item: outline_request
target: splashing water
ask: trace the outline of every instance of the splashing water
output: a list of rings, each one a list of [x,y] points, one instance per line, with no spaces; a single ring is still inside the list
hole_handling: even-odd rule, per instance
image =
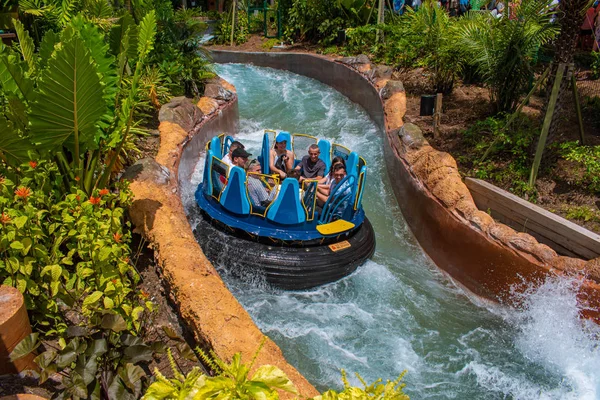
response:
[[[522,294],[522,308],[515,310],[485,303],[462,291],[434,266],[415,241],[405,223],[389,185],[383,157],[381,132],[362,109],[334,90],[314,80],[271,69],[234,64],[217,66],[219,74],[237,86],[242,130],[237,136],[255,156],[259,153],[263,129],[287,130],[327,138],[355,150],[368,161],[369,173],[363,204],[376,232],[377,248],[374,256],[350,276],[336,283],[301,292],[285,292],[269,288],[260,282],[233,278],[230,273],[236,265],[217,265],[226,283],[260,328],[281,347],[287,359],[319,389],[341,388],[340,369],[359,373],[368,381],[394,379],[406,368],[406,393],[417,399],[600,399],[600,381],[599,326],[581,321],[575,294],[577,282],[563,279],[548,279],[545,283]],[[202,176],[202,160],[188,186],[184,184],[182,196],[193,228],[203,229],[192,194]]]

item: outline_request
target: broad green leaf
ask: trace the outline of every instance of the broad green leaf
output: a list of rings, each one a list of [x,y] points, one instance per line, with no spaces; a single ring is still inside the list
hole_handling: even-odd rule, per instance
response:
[[[57,357],[56,362],[59,368],[64,368],[70,365],[75,362],[79,354],[81,354],[86,351],[87,346],[86,342],[79,339],[79,337],[75,337],[68,343],[64,349],[60,351]]]
[[[175,386],[169,383],[162,381],[154,381],[150,386],[144,395],[143,400],[156,400],[169,399],[174,398],[178,390]]]
[[[75,36],[63,44],[61,48],[57,48],[49,61],[47,69],[41,73],[40,91],[30,117],[32,141],[43,148],[51,150],[60,148],[63,144],[73,153],[79,150],[79,155],[97,147],[95,140],[97,129],[97,123],[106,110],[106,105],[102,98],[103,90],[95,63],[93,63],[89,51],[85,48],[85,44],[79,37]]]
[[[137,397],[132,394],[127,388],[118,374],[110,383],[108,390],[108,396],[110,399],[129,400],[135,400]]]
[[[103,301],[105,309],[110,309],[114,308],[114,301],[109,297],[104,297]]]
[[[31,143],[28,139],[18,136],[17,132],[7,120],[0,116],[0,157],[13,166],[17,166],[25,162],[29,159],[29,151],[33,150],[33,147]],[[28,217],[22,217],[26,221]],[[22,228],[22,226],[17,226],[18,228]]]
[[[27,255],[27,254],[31,248],[33,242],[31,238],[26,237],[21,240],[22,246],[23,244],[23,252],[22,250],[23,255]]]
[[[23,244],[19,241],[15,241],[10,244],[10,247],[17,250],[21,250],[25,248],[24,247]]]
[[[76,371],[72,370],[68,376],[63,378],[63,383],[66,389],[67,393],[72,394],[71,398],[87,398],[87,388],[84,381],[82,376],[78,373]]]
[[[29,72],[30,76],[35,75],[37,67],[37,58],[35,54],[35,46],[33,40],[25,29],[23,25],[19,20],[13,19],[12,21],[19,40],[19,46],[21,50],[22,55],[29,68]]]
[[[260,382],[264,383],[270,387],[279,389],[284,390],[288,392],[294,393],[298,393],[295,387],[284,372],[276,366],[268,365],[263,365],[257,369],[255,373],[252,378],[252,381]]]
[[[123,331],[127,329],[127,324],[124,319],[120,315],[116,314],[107,314],[102,317],[101,327],[105,329],[109,329],[117,333]]]
[[[118,24],[112,26],[111,29],[109,39],[111,53],[115,56],[119,56],[120,54],[124,54],[126,58],[133,59],[137,56],[137,42],[138,30],[133,19],[129,13],[120,18]],[[127,42],[127,47],[123,45],[126,40]]]
[[[103,339],[97,339],[92,342],[91,346],[86,350],[86,354],[90,356],[96,357],[100,356],[104,354],[108,351],[108,347],[106,339],[101,338]]]
[[[115,58],[109,52],[109,45],[105,43],[105,37],[94,24],[85,21],[82,16],[77,16],[71,20],[71,25],[82,39],[97,67],[98,72],[101,76],[104,87],[104,98],[108,106],[113,106],[117,89],[117,75],[114,68]]]
[[[51,362],[56,358],[57,353],[53,350],[48,350],[36,357],[34,361],[40,368],[40,384],[44,383],[51,375],[57,372],[57,368],[56,364]]]
[[[38,341],[39,333],[36,332],[29,335],[22,340],[17,345],[10,354],[11,361],[17,360],[26,356],[35,350],[42,342]]]
[[[184,358],[190,361],[194,362],[198,362],[198,358],[194,352],[187,343],[177,343],[176,347],[180,355]]]
[[[51,29],[45,33],[43,38],[40,44],[39,55],[40,61],[39,68],[42,69],[47,65],[50,58],[54,50],[55,46],[59,41],[59,35],[53,31]]]
[[[26,223],[28,219],[26,215],[25,217],[24,215],[14,219],[14,223],[16,227],[20,229],[23,228]]]
[[[124,383],[129,389],[135,393],[139,392],[141,388],[142,380],[146,375],[145,371],[142,368],[131,363],[127,363],[125,367],[119,370],[119,375]]]
[[[83,306],[89,306],[95,303],[102,297],[103,293],[104,292],[98,291],[96,291],[94,292],[88,296],[87,296],[83,302]]]
[[[21,293],[25,293],[27,288],[27,283],[26,279],[22,278],[21,276],[17,276],[16,281],[16,287]]]
[[[7,119],[12,125],[14,130],[20,133],[25,132],[28,124],[28,122],[26,106],[23,100],[16,95],[12,95],[8,94],[7,99],[8,105],[7,103],[6,115]],[[33,145],[29,144],[27,145],[33,150]],[[30,143],[27,140],[26,143]]]
[[[0,85],[5,92],[12,93],[28,101],[30,101],[33,94],[33,83],[25,74],[26,64],[20,60],[17,54],[10,49],[0,44]]]
[[[147,361],[148,362],[152,360],[153,351],[149,346],[145,345],[136,345],[130,346],[125,348],[124,353],[124,360],[133,364],[143,361]]]
[[[61,265],[53,265],[51,268],[51,277],[53,281],[58,281],[62,274],[62,268],[59,266]]]

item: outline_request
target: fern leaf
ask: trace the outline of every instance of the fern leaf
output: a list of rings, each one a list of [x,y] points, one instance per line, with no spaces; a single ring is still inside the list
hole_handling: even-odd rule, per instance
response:
[[[145,15],[139,26],[138,47],[138,55],[140,60],[144,60],[145,58],[150,52],[153,49],[157,26],[156,19],[155,11],[153,10]]]

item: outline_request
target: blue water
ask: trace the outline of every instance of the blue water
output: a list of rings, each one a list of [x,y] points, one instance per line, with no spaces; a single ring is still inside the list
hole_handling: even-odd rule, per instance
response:
[[[241,131],[237,136],[253,154],[258,154],[264,128],[284,130],[327,138],[359,152],[368,161],[369,180],[363,203],[376,232],[377,248],[374,257],[348,278],[313,290],[298,292],[279,291],[234,278],[229,273],[236,265],[217,265],[225,282],[259,327],[280,346],[286,358],[319,389],[341,388],[340,369],[346,369],[353,383],[359,384],[353,375],[356,371],[369,382],[379,378],[394,380],[405,369],[406,393],[417,399],[600,399],[600,330],[598,326],[579,321],[574,282],[549,280],[541,288],[527,292],[522,310],[514,310],[483,302],[458,287],[433,264],[415,241],[403,218],[389,184],[382,154],[382,135],[365,111],[331,88],[316,81],[290,73],[244,65],[227,64],[217,66],[218,73],[238,88]],[[183,198],[190,210],[194,207],[192,192],[202,175],[197,171]]]

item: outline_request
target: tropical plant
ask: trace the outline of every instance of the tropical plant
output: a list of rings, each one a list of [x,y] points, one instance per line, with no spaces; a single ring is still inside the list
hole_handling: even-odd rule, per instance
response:
[[[592,76],[593,79],[600,79],[600,52],[592,52],[591,54],[592,58],[592,62],[591,66]]]
[[[206,28],[206,24],[198,20],[196,11],[184,10],[177,10],[172,16],[159,21],[160,28],[156,47],[150,56],[149,63],[160,70],[160,74],[164,79],[165,86],[169,89],[170,93],[175,96],[184,94],[191,97],[197,97],[202,94],[204,82],[214,76],[210,62],[210,57],[208,52],[199,45],[202,35]]]
[[[233,40],[235,44],[242,44],[246,42],[248,38],[248,18],[245,9],[238,6],[235,13],[235,19]],[[223,15],[221,20],[215,31],[216,39],[215,39],[217,43],[226,44],[230,44],[231,40],[231,34],[233,13],[232,10]],[[238,3],[234,2],[233,6]]]
[[[138,290],[134,289],[140,278],[130,262],[130,237],[125,220],[125,208],[131,203],[132,195],[125,184],[119,184],[117,193],[106,189],[96,190],[90,196],[74,187],[73,192],[63,197],[55,188],[61,181],[60,171],[52,162],[32,161],[17,168],[0,168],[0,204],[2,211],[0,222],[0,284],[17,287],[24,296],[26,305],[37,328],[51,335],[66,328],[62,314],[67,307],[84,315],[92,315],[96,310],[103,309],[113,310],[124,318],[130,330],[140,330],[143,312],[153,307]]]
[[[348,28],[350,22],[344,18],[340,2],[325,2],[317,0],[293,0],[290,8],[288,9],[284,35],[288,41],[294,42],[299,41],[311,41],[315,42],[319,41],[325,45],[331,43],[337,36],[338,30]]]
[[[37,54],[32,40],[22,27],[17,28],[20,45],[20,55],[3,45],[0,49],[0,91],[5,101],[6,117],[0,117],[0,132],[4,143],[0,147],[0,157],[4,162],[15,165],[27,160],[30,152],[37,151],[40,158],[55,160],[63,176],[65,192],[69,192],[73,182],[90,196],[96,188],[106,187],[113,168],[127,140],[134,122],[133,117],[138,101],[139,84],[147,57],[153,46],[156,29],[155,15],[151,10],[139,24],[136,44],[130,42],[131,25],[126,27],[122,19],[119,27],[126,32],[118,36],[123,38],[119,45],[117,58],[111,53],[102,33],[92,24],[76,16],[59,35],[51,31],[45,34]],[[132,45],[137,47],[135,67],[127,86],[123,84],[127,75],[127,63],[131,61]],[[14,26],[20,26],[17,20]]]
[[[179,399],[239,399],[274,400],[280,398],[277,389],[297,394],[297,390],[284,372],[275,366],[265,365],[258,367],[251,377],[249,375],[250,371],[263,344],[261,344],[250,364],[246,365],[241,362],[241,353],[236,353],[232,358],[231,364],[224,362],[212,352],[210,356],[200,349],[196,349],[205,362],[215,371],[216,375],[212,377],[203,374],[199,367],[195,367],[186,375],[180,374],[169,349],[168,353],[174,378],[168,379],[155,369],[156,382],[152,383],[142,398],[146,400]]]
[[[558,32],[557,25],[550,22],[554,12],[549,9],[549,0],[524,0],[514,8],[515,18],[507,18],[497,19],[488,14],[471,13],[462,20],[458,30],[457,38],[459,43],[466,55],[465,60],[476,68],[478,74],[489,88],[494,112],[512,112],[516,109],[534,74],[533,64],[541,45],[548,43]]]
[[[411,11],[407,13],[413,38],[417,40],[416,44],[418,51],[417,55],[418,64],[426,68],[432,73],[431,80],[436,92],[448,93],[452,91],[455,79],[459,76],[461,64],[461,54],[456,43],[456,24],[455,19],[451,19],[447,11],[432,0],[426,0],[416,13]]]
[[[351,386],[347,379],[345,371],[342,369],[342,380],[345,388],[339,393],[333,390],[328,391],[319,396],[314,397],[312,400],[366,400],[370,399],[385,400],[409,400],[409,396],[402,391],[406,384],[401,382],[406,372],[405,370],[395,381],[388,381],[383,385],[381,378],[369,385],[364,380],[357,372],[356,376],[364,387],[362,388]]]
[[[576,163],[580,171],[574,174],[574,183],[582,187],[587,188],[591,193],[600,192],[600,146],[580,146],[577,142],[573,141],[560,144],[560,154],[567,160]]]
[[[40,384],[46,381],[50,375],[57,373],[61,375],[64,388],[56,398],[81,399],[107,399],[134,400],[140,398],[144,388],[146,373],[139,364],[146,364],[151,361],[154,353],[163,349],[162,343],[144,343],[142,339],[126,332],[127,326],[122,317],[109,311],[94,315],[88,326],[70,326],[66,332],[66,338],[58,339],[58,346],[48,341],[39,341],[39,333],[33,333],[20,342],[11,353],[11,360],[16,360],[29,354],[42,346],[46,349],[34,359],[40,370]]]

